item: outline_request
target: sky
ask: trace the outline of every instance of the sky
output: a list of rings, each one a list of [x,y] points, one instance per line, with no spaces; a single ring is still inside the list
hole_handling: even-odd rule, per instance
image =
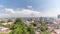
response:
[[[1,19],[3,17],[42,17],[40,16],[49,17],[57,17],[58,14],[60,14],[60,0],[0,0],[0,15]]]

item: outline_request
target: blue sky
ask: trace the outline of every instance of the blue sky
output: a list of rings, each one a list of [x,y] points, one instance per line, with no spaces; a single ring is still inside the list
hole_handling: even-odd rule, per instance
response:
[[[32,9],[38,12],[40,12],[44,13],[45,11],[45,14],[50,12],[51,14],[53,10],[53,14],[55,9],[55,14],[57,10],[58,11],[60,8],[60,0],[0,0],[0,5],[5,7],[2,8],[8,8],[13,9],[13,10],[18,8],[23,9]],[[3,13],[5,12],[3,10],[2,12],[0,8],[0,13],[4,12]],[[51,15],[54,16],[56,15]],[[32,8],[29,8],[30,7]],[[49,13],[49,15],[50,15],[50,14]],[[47,16],[48,16],[48,15],[47,14]]]
[[[29,5],[33,7],[33,9],[41,11],[40,10],[44,11],[42,10],[47,10],[51,8],[60,8],[60,0],[0,0],[0,4],[3,5],[8,8],[15,8],[13,9],[18,8],[27,8],[28,4]]]

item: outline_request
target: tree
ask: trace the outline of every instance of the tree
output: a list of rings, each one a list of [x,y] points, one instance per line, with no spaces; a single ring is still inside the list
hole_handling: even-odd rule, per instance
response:
[[[11,27],[12,30],[13,31],[8,34],[35,34],[34,29],[33,31],[32,27],[30,27],[24,24],[23,25],[19,24],[16,24]]]
[[[14,25],[12,25],[10,29],[13,30],[8,34],[35,34],[35,33],[32,27],[28,26],[25,24],[23,24],[21,19],[17,18]]]
[[[0,23],[4,23],[6,22],[2,20],[1,22],[0,20]]]
[[[42,32],[41,30],[41,34],[52,34],[50,32],[46,31]]]
[[[30,23],[34,26],[37,26],[37,23],[33,22],[35,23]]]
[[[20,18],[16,18],[15,22],[22,22],[22,19]]]
[[[29,33],[30,34],[35,34],[34,29],[32,27],[28,27],[27,30]]]
[[[41,23],[40,27],[39,28],[41,31],[40,30],[41,34],[52,34],[46,30],[46,24],[45,23]]]
[[[41,31],[45,31],[46,30],[45,26],[40,25],[42,26],[39,27]]]
[[[8,21],[9,22],[13,22],[10,18]]]
[[[22,34],[22,26],[18,24],[16,24],[11,27],[12,31],[8,34]]]

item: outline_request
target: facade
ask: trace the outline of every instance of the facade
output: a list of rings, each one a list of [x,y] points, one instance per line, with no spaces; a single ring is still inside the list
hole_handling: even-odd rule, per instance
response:
[[[60,18],[60,15],[58,15],[58,18]]]

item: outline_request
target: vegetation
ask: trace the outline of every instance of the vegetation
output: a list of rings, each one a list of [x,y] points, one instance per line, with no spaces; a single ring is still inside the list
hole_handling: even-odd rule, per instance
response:
[[[9,18],[8,22],[12,22],[11,18],[10,20]]]
[[[46,24],[45,23],[41,23],[40,27],[38,28],[42,31],[39,32],[42,34],[52,34],[46,30]]]
[[[0,23],[4,23],[6,22],[2,20],[1,22],[0,20]]]
[[[21,19],[17,18],[14,25],[12,25],[10,29],[13,30],[8,34],[35,34],[34,30],[33,29],[31,26],[26,26],[28,25],[23,24]]]
[[[41,30],[41,34],[52,34],[50,32],[46,31],[42,32]]]
[[[15,24],[11,25],[10,28],[12,31],[8,34],[35,34],[35,32],[32,26],[28,26],[22,22],[23,21],[19,18],[17,18],[15,22]],[[37,23],[35,22],[30,24],[33,25],[35,27],[36,27],[39,29],[41,34],[50,34],[46,29],[46,24],[44,23],[40,23],[42,24],[38,27],[37,26]]]
[[[17,22],[21,22],[22,24],[22,19],[20,18],[16,18],[15,23],[16,25]]]
[[[6,33],[2,32],[0,34],[4,34]]]
[[[30,23],[35,27],[37,26],[37,23],[35,21],[34,23]]]

